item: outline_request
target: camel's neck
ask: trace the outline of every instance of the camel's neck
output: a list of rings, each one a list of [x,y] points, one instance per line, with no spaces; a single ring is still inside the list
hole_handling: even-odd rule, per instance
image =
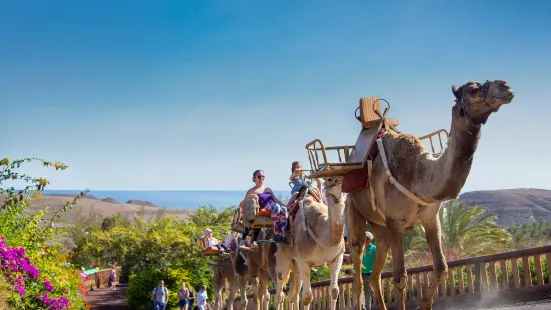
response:
[[[324,240],[329,240],[330,247],[336,245],[342,240],[344,232],[344,220],[343,213],[344,215],[345,203],[344,198],[342,195],[338,201],[333,196],[329,196],[328,201],[328,211],[329,229],[324,229]]]
[[[422,161],[423,169],[424,173],[421,178],[421,182],[418,183],[420,187],[418,192],[421,193],[424,198],[434,202],[447,200],[457,198],[468,177],[472,164],[475,151],[476,151],[481,131],[481,125],[474,125],[465,117],[458,116],[454,108],[452,118],[452,123],[450,135],[447,148],[441,156],[436,160],[427,159]]]

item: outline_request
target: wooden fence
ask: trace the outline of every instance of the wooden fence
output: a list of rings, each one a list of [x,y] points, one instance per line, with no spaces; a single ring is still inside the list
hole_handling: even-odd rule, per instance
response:
[[[102,269],[104,270],[100,270],[94,274],[88,275],[88,279],[84,282],[86,286],[90,288],[91,291],[95,288],[107,287],[108,283],[109,276],[111,272],[111,269]],[[117,284],[120,278],[120,273],[121,271],[119,266],[115,269],[117,270],[116,282]]]
[[[496,298],[509,297],[515,293],[525,294],[536,289],[551,291],[551,273],[549,269],[551,262],[551,246],[540,247],[452,261],[448,261],[448,278],[442,282],[434,298],[435,303],[446,302],[456,303],[460,299],[479,298],[486,296]],[[423,297],[427,290],[433,269],[433,265],[426,265],[407,269],[408,279],[406,290],[407,303],[417,303]],[[338,309],[343,310],[353,309],[355,302],[353,295],[353,277],[339,278],[339,287],[340,291],[337,303]],[[311,283],[314,296],[311,309],[328,309],[329,293],[329,281]],[[388,271],[382,273],[383,295],[387,306],[396,305],[396,296],[393,285],[392,272]],[[240,301],[239,296],[234,303],[234,309],[239,309]],[[274,303],[274,290],[270,290],[271,297],[270,304]],[[251,293],[249,297],[249,305],[248,309],[252,309]],[[284,309],[288,309],[288,302],[287,297],[284,303]],[[377,304],[376,298],[372,303]]]

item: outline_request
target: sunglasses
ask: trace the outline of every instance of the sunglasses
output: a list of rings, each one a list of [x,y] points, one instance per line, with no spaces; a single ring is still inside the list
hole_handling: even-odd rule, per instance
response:
[[[266,177],[263,175],[257,175],[257,178],[259,179],[263,179]]]

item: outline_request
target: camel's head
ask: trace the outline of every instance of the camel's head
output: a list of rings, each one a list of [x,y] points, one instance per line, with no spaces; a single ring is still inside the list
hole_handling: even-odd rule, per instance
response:
[[[468,117],[474,124],[485,124],[491,113],[498,111],[501,105],[510,103],[514,97],[514,93],[506,81],[498,80],[488,81],[482,84],[477,82],[469,82],[457,88],[453,84],[452,90],[456,98],[456,104],[453,109],[454,113],[458,113],[462,117]]]
[[[342,194],[342,189],[341,178],[339,177],[330,177],[325,179],[326,189],[326,194],[328,199],[329,197],[330,196],[334,196],[337,201],[341,199],[343,195]]]

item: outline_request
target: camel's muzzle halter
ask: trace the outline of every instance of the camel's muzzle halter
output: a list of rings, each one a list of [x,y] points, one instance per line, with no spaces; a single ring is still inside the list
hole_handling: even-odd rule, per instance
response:
[[[489,105],[488,100],[488,95],[490,83],[488,79],[484,84],[476,83],[478,86],[478,90],[482,92],[484,96],[483,97],[483,103],[489,108],[491,112],[496,112],[498,108],[493,108]],[[466,91],[467,90],[463,89],[460,100],[459,98],[454,101],[459,104],[460,112],[460,116],[464,116],[468,114],[466,114],[465,106],[465,102],[464,98]]]

